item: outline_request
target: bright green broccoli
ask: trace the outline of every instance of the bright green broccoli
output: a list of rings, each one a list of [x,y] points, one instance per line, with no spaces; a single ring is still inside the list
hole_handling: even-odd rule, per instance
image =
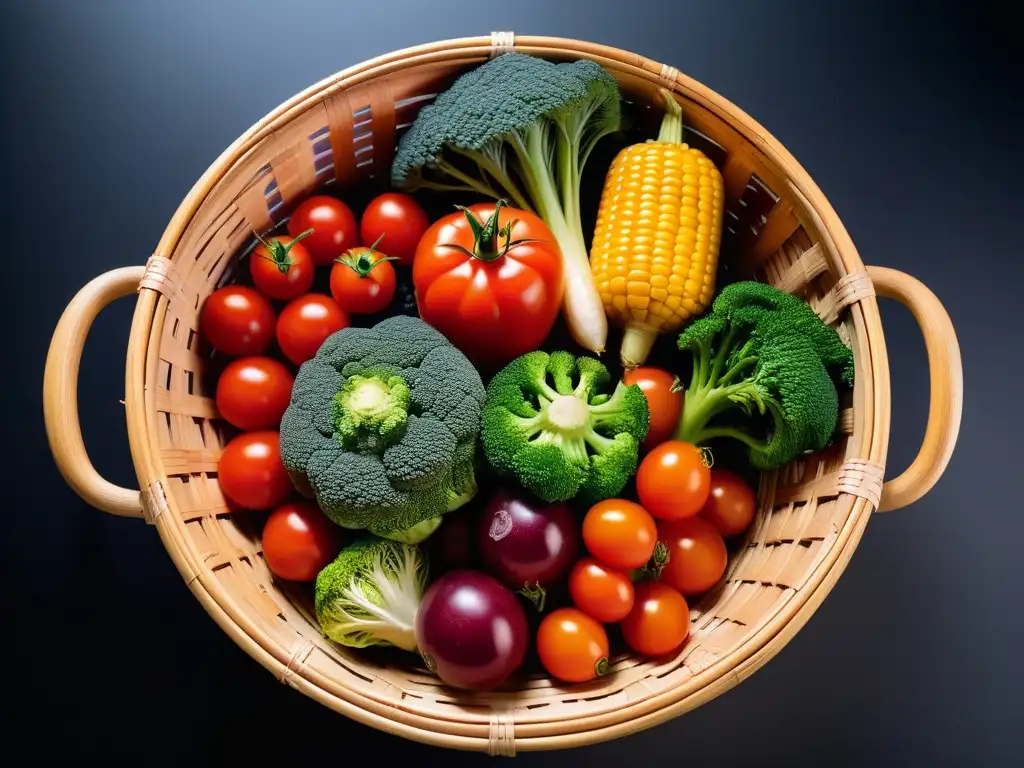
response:
[[[314,496],[326,515],[338,525],[409,543],[421,542],[439,526],[442,515],[469,501],[477,491],[475,476],[476,444],[485,392],[481,377],[466,357],[439,332],[416,317],[394,316],[370,328],[344,328],[326,339],[314,358],[301,365],[293,386],[290,404],[281,421],[280,438],[282,460],[297,488],[307,496]]]
[[[649,415],[646,397],[639,387],[618,382],[611,394],[606,391],[611,378],[604,365],[592,357],[574,357],[571,353],[534,351],[515,359],[495,375],[488,386],[482,421],[482,442],[486,458],[498,472],[514,475],[523,486],[545,501],[564,501],[577,496],[591,502],[617,495],[636,471],[639,446],[648,433]]]
[[[360,648],[374,645],[393,646],[412,652],[417,646],[414,631],[415,616],[428,581],[429,564],[417,546],[364,535],[343,549],[334,560],[318,574],[314,589],[314,608],[321,630],[331,640],[347,646]]]
[[[566,273],[566,318],[577,341],[593,352],[603,351],[608,323],[590,272],[580,213],[580,180],[588,157],[600,138],[619,130],[621,118],[620,95],[616,81],[600,64],[587,60],[558,64],[522,53],[506,53],[463,74],[431,104],[422,109],[400,142],[390,172],[395,187],[473,191],[539,214],[551,230],[560,247]]]
[[[678,347],[693,353],[693,371],[676,437],[699,446],[714,438],[733,438],[747,444],[752,465],[759,469],[777,469],[805,452],[821,450],[832,440],[838,417],[838,384],[853,385],[853,355],[833,329],[822,321],[806,303],[765,283],[741,282],[723,287],[709,313],[690,324],[678,337]],[[740,410],[753,428],[743,430],[720,419]]]

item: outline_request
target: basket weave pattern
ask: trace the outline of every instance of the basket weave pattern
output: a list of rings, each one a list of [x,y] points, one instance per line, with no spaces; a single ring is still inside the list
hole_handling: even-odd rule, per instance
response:
[[[574,41],[514,37],[505,33],[405,50],[355,67],[319,84],[282,106],[232,146],[196,185],[147,265],[132,334],[146,336],[130,351],[128,408],[133,450],[139,475],[150,481],[143,494],[147,520],[154,523],[188,585],[226,632],[287,684],[359,721],[425,742],[499,754],[591,743],[653,725],[722,693],[765,663],[800,627],[839,577],[880,497],[889,417],[873,408],[873,386],[888,388],[887,371],[871,361],[872,329],[878,322],[873,288],[850,241],[794,161],[752,132],[750,118],[674,69],[620,51]],[[654,661],[615,657],[610,674],[586,685],[561,686],[545,678],[518,678],[508,691],[470,695],[449,690],[423,668],[380,666],[323,638],[307,600],[273,579],[262,558],[258,536],[227,508],[215,475],[225,436],[211,392],[203,390],[205,360],[198,352],[198,316],[204,298],[230,278],[239,253],[254,231],[263,232],[284,218],[292,203],[325,185],[342,189],[387,174],[398,135],[420,108],[465,68],[511,48],[557,60],[589,57],[616,75],[626,99],[653,105],[659,87],[669,87],[682,98],[688,141],[707,149],[723,172],[727,199],[726,236],[744,257],[734,268],[804,298],[854,348],[858,385],[843,407],[836,446],[760,477],[757,517],[721,584],[692,607],[691,639],[674,659]]]

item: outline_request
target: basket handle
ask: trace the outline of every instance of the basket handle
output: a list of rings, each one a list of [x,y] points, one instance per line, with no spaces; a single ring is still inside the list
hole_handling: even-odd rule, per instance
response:
[[[114,515],[143,518],[140,491],[117,486],[102,478],[93,466],[85,448],[79,420],[77,387],[79,368],[84,345],[90,327],[101,310],[116,299],[136,292],[146,269],[143,265],[112,270],[93,279],[78,292],[63,312],[52,337],[46,361],[43,385],[43,411],[49,445],[57,466],[65,480],[80,497],[92,506]]]
[[[908,308],[921,328],[926,348],[930,375],[930,403],[928,420],[922,445],[915,459],[902,474],[884,484],[878,512],[893,511],[910,505],[925,495],[941,477],[953,453],[960,427],[963,396],[963,372],[958,340],[951,320],[937,297],[922,283],[908,274],[889,268],[871,266],[866,268],[878,296],[896,300]]]

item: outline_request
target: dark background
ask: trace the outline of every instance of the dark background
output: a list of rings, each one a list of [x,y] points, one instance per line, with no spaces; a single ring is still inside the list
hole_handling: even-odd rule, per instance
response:
[[[61,311],[79,287],[106,269],[145,262],[182,197],[223,148],[278,103],[334,71],[398,47],[494,30],[576,37],[617,46],[675,66],[737,103],[783,142],[815,178],[844,221],[866,262],[908,270],[939,294],[957,327],[963,354],[966,391],[960,443],[946,474],[930,495],[912,507],[872,521],[847,571],[814,617],[776,659],[740,686],[687,716],[641,734],[572,754],[595,765],[748,765],[754,763],[845,765],[1012,765],[1021,758],[1022,606],[1020,460],[1022,345],[1015,312],[1020,311],[1021,95],[1009,19],[974,3],[674,2],[593,3],[520,0],[516,3],[275,1],[49,2],[2,3],[3,209],[6,227],[0,251],[8,314],[5,385],[13,501],[4,512],[5,698],[13,719],[8,744],[39,728],[30,745],[35,754],[94,755],[152,763],[162,758],[252,761],[279,750],[306,762],[343,763],[367,755],[479,765],[487,758],[428,749],[353,724],[279,683],[221,632],[187,590],[151,527],[90,510],[64,485],[48,453],[41,412],[42,371],[48,340]],[[121,301],[100,316],[86,346],[80,381],[82,424],[91,456],[103,476],[134,486],[121,400],[132,301]],[[893,383],[889,475],[909,465],[923,433],[929,384],[920,334],[906,309],[882,304]],[[554,766],[568,755],[520,755],[521,764]]]

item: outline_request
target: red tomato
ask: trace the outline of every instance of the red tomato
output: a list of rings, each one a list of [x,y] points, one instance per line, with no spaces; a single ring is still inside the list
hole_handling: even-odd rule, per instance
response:
[[[637,491],[641,505],[656,518],[666,520],[680,519],[698,514],[710,494],[710,471],[703,452],[692,444],[671,440],[660,444],[650,451],[641,462],[636,477]]]
[[[379,240],[368,248],[358,247],[349,251],[335,262],[330,275],[330,292],[341,308],[352,314],[370,314],[382,311],[391,303],[396,287],[396,275],[391,263],[395,259],[376,250]]]
[[[265,561],[273,574],[280,578],[292,581],[305,582],[313,581],[321,570],[334,559],[341,547],[342,541],[342,530],[328,519],[314,501],[296,500],[282,505],[274,509],[266,521],[262,534],[262,544]]]
[[[442,332],[478,366],[493,369],[524,353],[540,347],[558,318],[564,287],[564,275],[560,249],[547,225],[532,213],[492,204],[477,204],[436,221],[420,241],[413,267],[413,280],[421,318]],[[507,234],[484,227],[498,207],[497,230],[515,222]]]
[[[428,216],[416,200],[407,194],[395,192],[390,192],[379,195],[371,201],[363,213],[360,226],[362,243],[373,243],[382,238],[385,252],[407,265],[412,264],[419,241],[430,225]]]
[[[599,502],[591,507],[584,518],[582,534],[585,545],[590,554],[610,567],[625,570],[640,568],[647,564],[657,543],[657,531],[655,522],[649,513],[636,503],[623,499],[608,499]]]
[[[648,402],[650,417],[649,432],[642,446],[648,450],[671,438],[675,432],[682,412],[683,400],[683,391],[674,391],[678,380],[674,375],[663,369],[652,367],[637,367],[623,375],[623,382],[628,385],[638,385],[645,395]]]
[[[293,300],[282,309],[278,318],[276,331],[278,344],[283,354],[295,365],[300,365],[314,356],[327,337],[349,325],[349,317],[333,298],[323,294],[310,293]]]
[[[605,627],[578,609],[564,607],[555,610],[544,617],[538,629],[536,644],[538,655],[544,668],[554,677],[565,682],[578,683],[592,680],[608,671],[609,643]]]
[[[710,523],[698,517],[663,522],[658,523],[659,539],[668,549],[669,558],[660,574],[660,579],[685,596],[697,595],[707,591],[719,581],[726,570],[728,554],[722,537]]]
[[[312,232],[303,243],[317,266],[327,266],[346,251],[359,245],[358,228],[355,216],[349,206],[337,199],[326,195],[314,195],[304,200],[293,212],[288,222],[287,229],[292,238],[312,228]]]
[[[307,292],[313,283],[315,269],[312,257],[302,241],[313,230],[308,230],[293,238],[279,236],[266,239],[260,238],[261,242],[250,254],[250,272],[254,285],[265,295],[272,299],[284,301],[293,299]]]
[[[219,413],[224,419],[237,428],[247,431],[277,428],[289,403],[293,377],[289,370],[280,362],[270,357],[256,356],[236,359],[229,363],[218,378],[216,393],[216,402]]]
[[[258,510],[269,509],[285,502],[293,492],[293,486],[281,461],[278,432],[274,429],[242,433],[233,438],[223,449],[217,471],[221,490],[236,506],[243,509]]]
[[[588,557],[577,562],[569,574],[569,591],[573,602],[579,609],[601,623],[614,623],[626,617],[632,608],[634,599],[634,587],[628,575],[620,571],[610,568],[594,558]]]
[[[680,649],[689,634],[690,621],[689,608],[684,597],[670,586],[659,581],[645,581],[636,585],[634,605],[630,613],[620,624],[624,641],[634,651],[647,657],[657,657],[666,655]]]
[[[268,299],[252,287],[237,285],[228,285],[213,292],[204,302],[199,330],[215,350],[230,356],[261,355],[269,349],[274,339],[275,312]]]
[[[756,499],[753,489],[738,475],[726,469],[714,467],[711,470],[711,488],[709,496],[700,513],[701,517],[709,522],[724,537],[737,535],[745,531],[752,523],[755,511]]]

